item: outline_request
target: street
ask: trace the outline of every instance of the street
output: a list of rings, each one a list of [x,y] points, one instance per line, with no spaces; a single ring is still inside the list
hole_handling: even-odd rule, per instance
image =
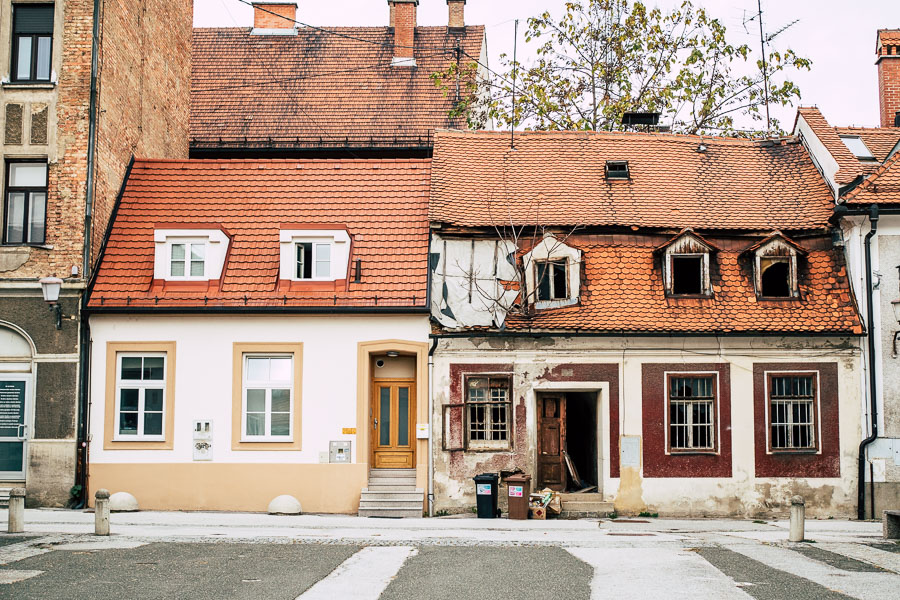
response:
[[[807,543],[787,543],[786,521],[629,519],[562,521],[519,521],[460,518],[390,520],[335,516],[278,517],[258,514],[145,512],[113,515],[110,538],[92,536],[93,514],[70,511],[28,510],[26,534],[0,534],[0,598],[33,599],[212,598],[334,599],[345,598],[399,600],[422,598],[455,599],[491,594],[520,599],[685,598],[897,599],[900,588],[900,544],[881,539],[880,523],[831,520],[807,522]]]

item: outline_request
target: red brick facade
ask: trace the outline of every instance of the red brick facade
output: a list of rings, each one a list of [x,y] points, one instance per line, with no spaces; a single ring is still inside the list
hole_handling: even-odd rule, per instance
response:
[[[399,58],[411,59],[414,55],[414,48],[415,30],[417,22],[417,10],[418,0],[394,0],[393,18],[394,36],[394,57]]]
[[[465,22],[464,13],[466,0],[447,0],[449,15],[448,27],[453,28],[460,28],[465,27]]]
[[[900,30],[879,30],[877,47],[878,55],[877,59],[880,109],[880,127],[893,127],[897,113],[900,112]]]
[[[253,3],[254,11],[254,28],[265,29],[290,29],[294,28],[295,24],[297,5],[293,3],[271,3],[260,2]]]

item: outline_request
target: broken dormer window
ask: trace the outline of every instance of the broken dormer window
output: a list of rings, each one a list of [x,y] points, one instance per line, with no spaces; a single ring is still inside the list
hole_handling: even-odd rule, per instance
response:
[[[606,179],[611,180],[626,180],[630,178],[629,166],[627,161],[606,161],[605,174]]]
[[[662,254],[662,262],[665,292],[667,296],[673,296],[694,297],[711,295],[710,274],[711,253],[717,252],[717,248],[689,229],[685,229],[677,236],[653,251]]]
[[[798,297],[798,255],[806,253],[803,249],[777,232],[747,250],[754,255],[754,267],[755,285],[758,297],[765,299],[788,299]]]
[[[792,296],[791,285],[790,262],[790,258],[782,257],[765,257],[760,259],[760,282],[761,296],[775,298],[788,298]]]
[[[535,264],[537,287],[537,301],[563,300],[569,298],[567,286],[568,280],[567,262],[565,259],[557,260],[537,261]]]
[[[701,295],[705,293],[704,276],[704,255],[671,255],[672,287],[672,294],[677,295]]]

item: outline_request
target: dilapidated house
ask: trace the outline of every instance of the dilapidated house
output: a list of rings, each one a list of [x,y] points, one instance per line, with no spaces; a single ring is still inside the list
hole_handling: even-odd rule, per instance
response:
[[[834,247],[832,227],[833,197],[803,145],[795,138],[760,141],[642,133],[536,132],[517,134],[512,148],[509,133],[439,131],[436,136],[431,189],[431,270],[434,491],[437,510],[464,510],[474,502],[473,476],[483,472],[531,474],[533,487],[583,492],[563,499],[563,512],[656,512],[669,515],[745,515],[784,512],[792,495],[801,494],[812,515],[851,515],[856,507],[856,448],[860,438],[860,336],[864,334],[841,250]]]

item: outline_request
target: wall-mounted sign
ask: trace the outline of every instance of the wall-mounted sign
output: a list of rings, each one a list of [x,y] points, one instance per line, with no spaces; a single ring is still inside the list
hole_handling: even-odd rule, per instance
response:
[[[523,486],[519,485],[509,485],[509,497],[523,497]]]
[[[354,427],[352,428],[342,428],[342,434],[347,435],[353,435],[357,433],[357,429]]]
[[[429,439],[430,435],[429,428],[429,424],[416,424],[416,439]]]
[[[476,484],[476,495],[492,495],[491,484]]]
[[[26,383],[22,381],[0,381],[0,437],[18,437],[21,431],[20,425],[24,423],[25,405],[25,389]]]

